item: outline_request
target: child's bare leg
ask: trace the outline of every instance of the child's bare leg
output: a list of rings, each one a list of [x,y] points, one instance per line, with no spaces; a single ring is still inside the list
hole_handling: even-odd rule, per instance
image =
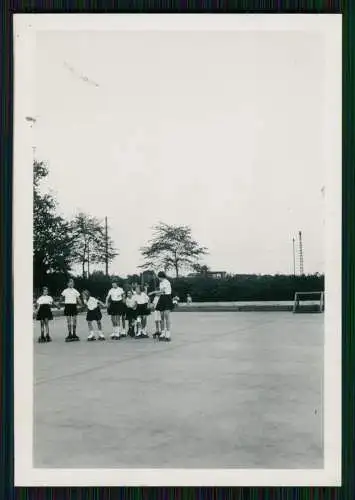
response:
[[[116,315],[112,315],[111,318],[113,329],[113,333],[111,335],[112,338],[114,338],[118,336],[118,331],[119,317]]]
[[[126,333],[125,331],[126,325],[126,320],[124,316],[121,316],[120,320],[121,319],[122,332],[125,336]]]
[[[130,321],[130,327],[131,333],[135,334],[134,333],[135,321],[132,319]]]
[[[44,320],[45,326],[46,336],[49,337],[49,320],[47,318]]]
[[[76,334],[77,321],[77,317],[75,316],[73,316],[72,318],[73,332],[74,337]]]
[[[169,310],[165,311],[165,318],[167,332],[168,330],[170,333],[171,326],[171,315]]]
[[[93,323],[92,321],[87,321],[88,325],[89,333],[88,340],[95,340],[96,336],[95,338],[94,332]]]
[[[101,320],[97,320],[97,327],[100,341],[101,340],[105,340],[105,337],[102,331],[102,325]]]
[[[166,329],[166,322],[165,311],[162,311],[161,314],[161,328],[164,333]]]
[[[41,334],[41,338],[45,337],[44,336],[45,322],[45,320],[41,320],[40,322]]]
[[[68,332],[71,337],[72,334],[72,325],[71,316],[67,316],[67,324]]]
[[[140,334],[141,333],[142,325],[141,317],[138,317],[136,321],[137,330],[136,334]]]
[[[170,311],[166,310],[167,311],[164,311],[162,315],[163,331],[163,338],[170,341],[170,328],[171,324],[170,317]]]

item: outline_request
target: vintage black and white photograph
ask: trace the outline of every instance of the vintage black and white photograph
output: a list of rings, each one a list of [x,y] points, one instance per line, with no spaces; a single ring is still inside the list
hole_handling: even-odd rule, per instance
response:
[[[327,468],[333,482],[339,480],[336,438],[340,438],[340,410],[330,401],[340,402],[340,330],[337,315],[339,271],[341,157],[340,134],[332,133],[340,123],[340,65],[340,22],[323,20],[335,32],[333,47],[320,20],[290,29],[267,27],[267,20],[239,29],[230,22],[225,30],[213,15],[202,30],[177,19],[164,29],[165,17],[147,16],[147,27],[122,22],[122,16],[108,16],[108,29],[101,19],[80,24],[80,14],[76,24],[66,18],[35,29],[38,16],[29,16],[32,58],[17,66],[30,97],[19,96],[16,119],[24,137],[24,160],[17,169],[15,203],[21,204],[20,189],[27,192],[27,209],[17,209],[17,242],[27,241],[26,253],[17,246],[15,321],[27,321],[27,329],[15,328],[17,366],[31,391],[18,403],[17,416],[30,397],[31,464],[27,468],[52,470],[117,470],[155,469],[164,485],[164,471],[181,470],[229,471],[312,472],[315,478]],[[335,410],[333,439],[326,431],[327,410]],[[27,265],[27,279],[20,275]]]

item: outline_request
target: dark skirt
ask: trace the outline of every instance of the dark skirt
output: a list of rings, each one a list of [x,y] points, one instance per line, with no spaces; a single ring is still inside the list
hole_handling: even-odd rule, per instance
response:
[[[46,304],[42,304],[39,308],[36,317],[37,320],[41,321],[46,319],[51,320],[53,319],[53,313],[52,313],[50,305]]]
[[[137,311],[129,307],[126,307],[125,310],[125,319],[129,321],[135,320],[137,317]]]
[[[150,315],[150,311],[148,307],[148,304],[138,304],[137,306],[136,313],[137,317],[140,316],[146,316]]]
[[[125,305],[122,299],[119,301],[110,301],[107,311],[108,314],[112,316],[120,316],[124,314],[125,312]]]
[[[165,311],[167,310],[172,311],[173,309],[173,304],[171,295],[160,295],[159,300],[157,304],[156,309],[158,311]]]
[[[76,304],[65,304],[64,311],[64,315],[67,316],[77,316],[78,313],[77,306]]]
[[[87,312],[86,319],[88,322],[95,321],[99,321],[102,319],[102,315],[101,311],[99,307],[96,308],[91,310],[88,310]]]

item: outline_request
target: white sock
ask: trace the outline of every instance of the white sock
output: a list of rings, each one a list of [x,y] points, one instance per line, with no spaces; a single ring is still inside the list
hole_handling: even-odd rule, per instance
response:
[[[171,335],[169,330],[167,330],[165,336],[166,338],[170,338]]]
[[[161,331],[161,335],[159,336],[164,337],[166,336],[166,332],[167,331],[163,330]]]
[[[104,335],[102,331],[100,331],[98,332],[100,337],[104,337]]]
[[[90,331],[89,334],[89,336],[87,337],[91,338],[95,336],[93,331]]]

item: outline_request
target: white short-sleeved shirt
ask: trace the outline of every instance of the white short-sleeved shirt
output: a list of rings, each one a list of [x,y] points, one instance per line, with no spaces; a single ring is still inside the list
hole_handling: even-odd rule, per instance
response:
[[[167,279],[163,279],[160,283],[160,284],[159,288],[163,295],[171,295],[172,291],[171,285],[169,281]]]
[[[135,306],[137,302],[136,303],[135,297],[130,297],[132,298],[127,298],[126,301],[126,305],[129,309],[130,308],[134,309]]]
[[[111,288],[108,293],[107,299],[110,298],[111,298],[112,301],[119,301],[123,299],[124,290],[122,288],[118,287],[116,288]]]
[[[75,304],[77,303],[77,299],[80,297],[80,293],[75,289],[73,288],[68,288],[64,290],[61,295],[64,296],[65,300],[65,304]]]
[[[135,294],[134,296],[135,301],[136,299],[137,304],[147,304],[149,301],[149,297],[143,292],[139,293],[141,294]]]
[[[97,308],[99,304],[97,299],[93,297],[89,297],[89,298],[86,302],[87,307],[89,310],[93,310]]]
[[[51,296],[47,295],[43,295],[39,297],[37,301],[37,305],[41,306],[42,305],[52,305],[53,303],[53,298]]]

